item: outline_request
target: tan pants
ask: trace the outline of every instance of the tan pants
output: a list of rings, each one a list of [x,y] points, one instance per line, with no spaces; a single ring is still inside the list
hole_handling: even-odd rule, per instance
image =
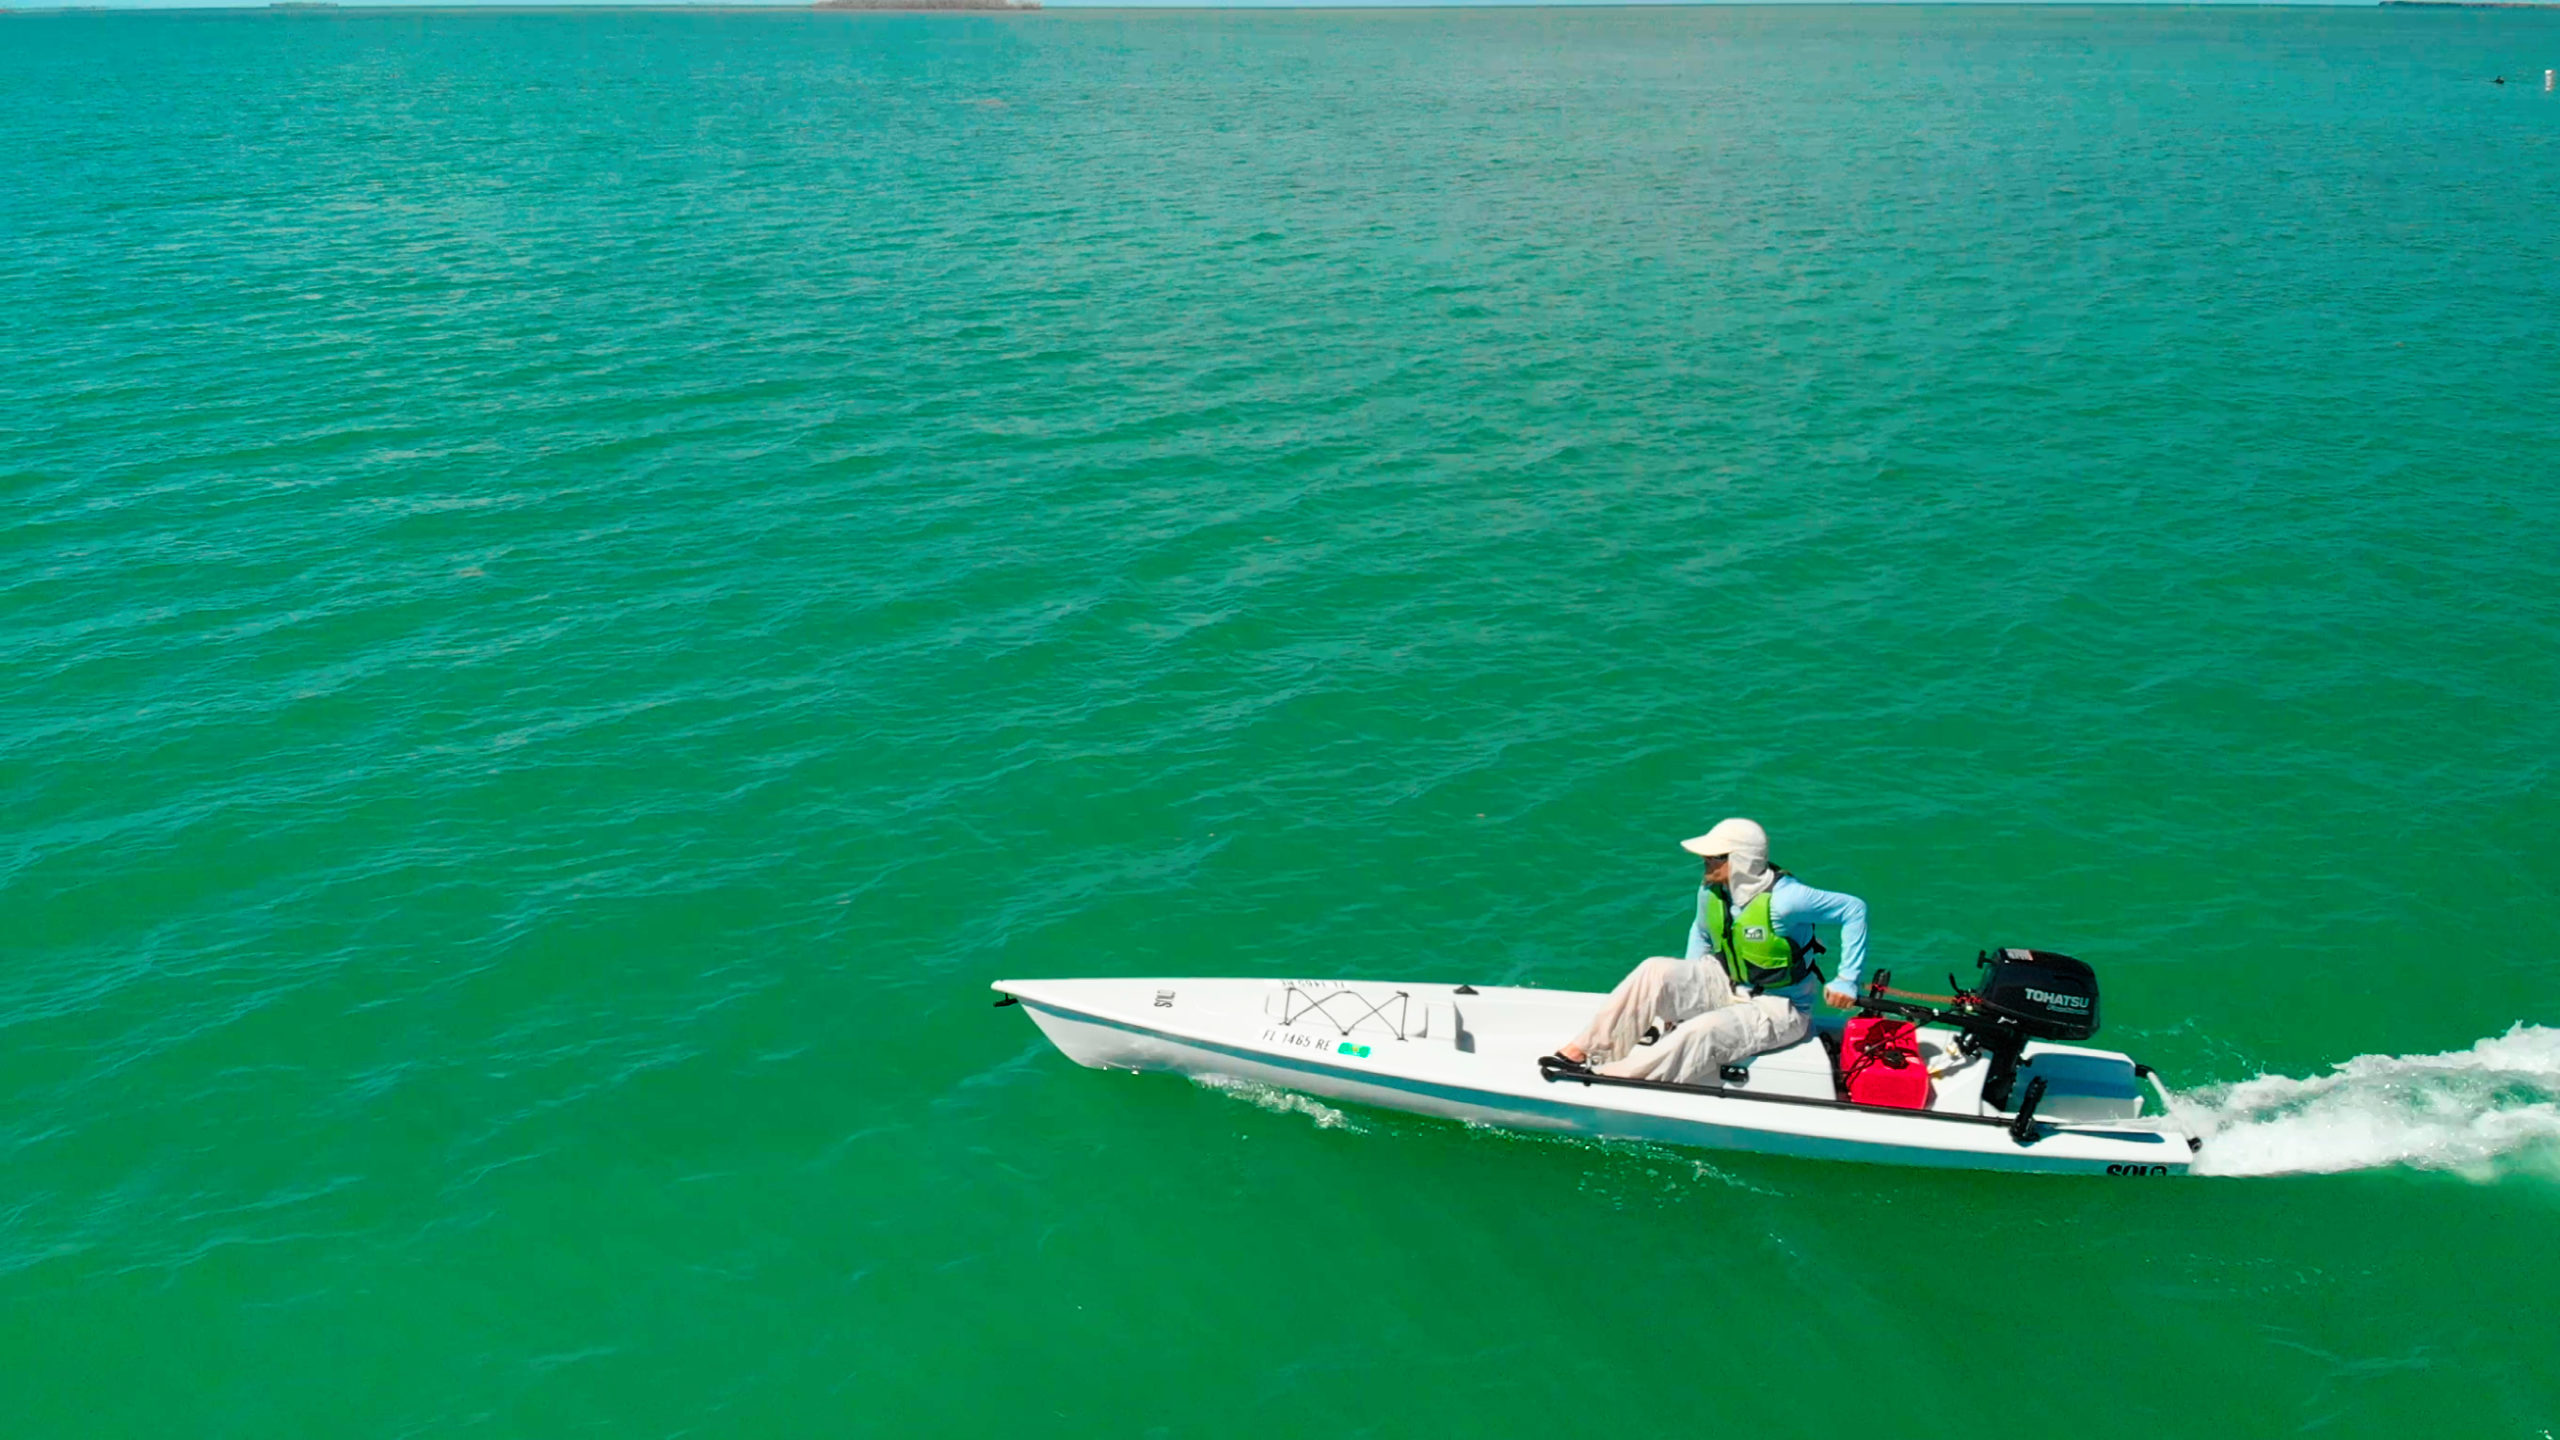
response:
[[[1714,1083],[1722,1066],[1802,1040],[1811,1031],[1808,1015],[1800,1005],[1784,995],[1739,996],[1720,963],[1657,957],[1644,961],[1615,988],[1589,1025],[1574,1040],[1597,1070],[1608,1075],[1682,1083]],[[1641,1044],[1648,1027],[1661,1037],[1652,1045]]]

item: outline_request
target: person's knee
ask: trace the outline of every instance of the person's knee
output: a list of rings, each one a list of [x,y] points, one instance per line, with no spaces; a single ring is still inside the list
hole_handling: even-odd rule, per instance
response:
[[[1652,997],[1657,1004],[1667,1001],[1673,1010],[1680,1008],[1678,1002],[1683,988],[1679,981],[1679,961],[1655,956],[1640,963],[1622,984],[1621,992]]]

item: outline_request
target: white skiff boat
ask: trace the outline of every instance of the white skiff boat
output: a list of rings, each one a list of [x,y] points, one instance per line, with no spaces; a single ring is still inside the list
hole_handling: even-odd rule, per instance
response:
[[[1926,1108],[1881,1108],[1844,1100],[1831,1040],[1821,1035],[1729,1068],[1718,1085],[1673,1085],[1543,1069],[1538,1060],[1585,1023],[1605,996],[1526,988],[1372,981],[1162,978],[996,981],[999,1006],[1019,1002],[1062,1053],[1088,1067],[1243,1078],[1339,1101],[1506,1127],[1707,1148],[1922,1166],[2091,1175],[2162,1176],[2186,1173],[2196,1145],[2166,1117],[2167,1092],[2154,1075],[2122,1054],[2030,1039],[2001,1041],[1979,1009],[1915,1013],[1919,1051],[1931,1071]],[[2085,1028],[2094,1030],[2095,989],[2090,981]]]

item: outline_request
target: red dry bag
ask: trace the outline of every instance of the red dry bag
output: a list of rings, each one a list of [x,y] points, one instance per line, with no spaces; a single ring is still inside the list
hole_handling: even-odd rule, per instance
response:
[[[1864,1015],[1847,1023],[1840,1052],[1841,1076],[1850,1102],[1888,1108],[1923,1109],[1929,1102],[1930,1076],[1919,1049],[1915,1026],[1909,1021]]]

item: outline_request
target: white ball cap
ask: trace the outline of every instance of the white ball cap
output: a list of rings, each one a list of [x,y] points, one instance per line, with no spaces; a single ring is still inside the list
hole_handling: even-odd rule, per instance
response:
[[[1768,844],[1766,832],[1759,824],[1746,818],[1734,817],[1720,821],[1706,833],[1680,842],[1681,848],[1700,857],[1728,856],[1737,852],[1766,856]]]

